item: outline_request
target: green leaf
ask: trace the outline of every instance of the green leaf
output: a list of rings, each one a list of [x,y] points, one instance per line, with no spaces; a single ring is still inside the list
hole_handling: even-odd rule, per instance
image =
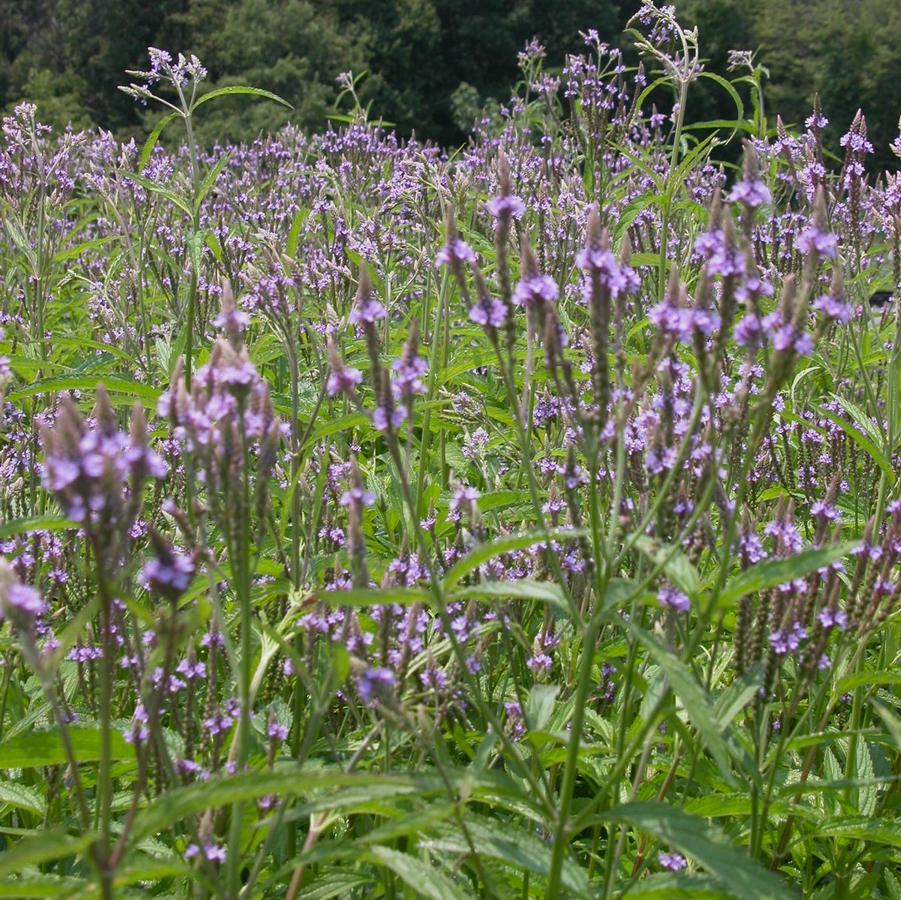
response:
[[[558,584],[551,582],[541,582],[528,579],[513,581],[494,581],[457,588],[452,595],[452,599],[463,598],[488,599],[505,598],[524,600],[535,600],[548,603],[563,610],[568,610],[565,595]]]
[[[191,868],[185,861],[178,857],[170,856],[165,858],[155,859],[148,857],[134,861],[128,865],[117,869],[114,882],[116,887],[122,887],[141,882],[166,878],[190,876]]]
[[[193,217],[191,208],[187,202],[168,188],[138,174],[133,173],[128,176],[128,178],[152,193],[158,194],[168,200],[175,206],[184,212],[189,218]]]
[[[693,898],[710,898],[710,900],[729,900],[735,895],[725,890],[712,877],[697,873],[679,872],[681,873],[659,873],[639,881],[628,889],[624,895],[629,898],[640,897],[646,900],[693,900]]]
[[[722,774],[731,787],[736,787],[730,764],[730,752],[722,733],[723,729],[717,718],[716,711],[707,693],[684,663],[659,643],[647,632],[631,622],[626,622],[628,628],[649,650],[666,675],[672,689],[683,705],[690,720],[703,739],[703,744],[715,759]]]
[[[176,118],[180,116],[179,112],[175,111],[168,114],[158,121],[145,142],[142,148],[138,164],[138,173],[142,173],[148,162],[155,146],[161,135],[163,130]]]
[[[871,698],[869,702],[882,720],[897,747],[901,749],[901,719],[891,710],[877,699]]]
[[[869,416],[856,404],[850,400],[832,392],[831,398],[842,407],[857,424],[861,430],[867,434],[873,443],[884,441],[884,437],[877,426]],[[826,416],[826,412],[819,409],[817,410]]]
[[[10,393],[7,398],[12,401],[46,393],[57,393],[65,391],[95,391],[98,385],[102,383],[110,394],[120,393],[155,403],[161,393],[161,389],[133,380],[121,377],[107,377],[62,376],[48,379],[26,386]]]
[[[59,731],[34,731],[18,734],[0,743],[0,769],[29,768],[64,764],[69,761]],[[69,737],[76,760],[81,763],[100,760],[101,731],[97,728],[75,726],[68,729]],[[135,757],[133,746],[127,743],[120,733],[114,731],[111,736],[112,759],[133,761]]]
[[[304,447],[317,444],[322,438],[358,427],[362,427],[369,424],[370,418],[364,413],[354,413],[335,419],[331,420],[316,428],[308,438]]]
[[[447,900],[447,898],[463,898],[467,896],[458,886],[436,868],[416,857],[382,846],[374,846],[366,855],[369,859],[389,869],[416,892],[416,896],[437,900]]]
[[[340,870],[338,871],[328,871],[311,883],[303,887],[301,895],[305,900],[329,900],[340,895],[350,895],[356,889],[371,885],[371,878],[361,875]]]
[[[781,879],[750,858],[745,851],[732,846],[722,832],[702,819],[665,804],[653,802],[636,802],[617,807],[601,816],[602,820],[621,823],[651,834],[667,845],[694,859],[727,888],[729,894],[742,900],[772,900],[791,897],[791,893]]]
[[[89,882],[77,878],[46,875],[29,874],[18,878],[0,879],[0,897],[23,898],[41,898],[45,897],[54,898],[77,896],[78,892],[84,890],[89,886]]]
[[[206,93],[196,100],[193,106],[192,111],[204,104],[218,97],[227,96],[237,96],[241,95],[254,96],[270,100],[279,104],[289,109],[294,110],[293,106],[281,97],[271,92],[257,88],[246,86],[229,86],[216,89]]]
[[[889,485],[895,485],[895,473],[890,461],[872,440],[862,432],[860,428],[849,423],[840,416],[822,407],[817,407],[817,415],[828,419],[838,426],[852,440],[873,459],[885,475]],[[805,420],[805,426],[810,425]]]
[[[66,518],[43,516],[25,518],[12,520],[0,525],[0,539],[27,533],[39,531],[54,532],[80,528],[79,524]]]
[[[664,544],[652,538],[645,536],[640,536],[635,542],[636,548],[651,559],[657,565],[663,565],[663,569],[670,581],[680,590],[690,596],[696,595],[700,587],[700,577],[695,567],[679,548]]]
[[[895,820],[865,816],[854,816],[831,819],[818,827],[815,833],[805,836],[804,841],[814,839],[818,837],[845,838],[870,842],[901,848],[901,830]]]
[[[859,546],[859,542],[845,542],[818,549],[809,549],[786,559],[774,559],[766,560],[747,569],[727,581],[719,597],[719,605],[729,607],[746,594],[755,593],[801,578],[846,556]]]
[[[878,786],[874,779],[875,773],[873,761],[869,745],[866,740],[859,740],[856,746],[855,775],[859,783],[857,808],[863,816],[873,816],[876,811]]]
[[[57,252],[51,260],[55,263],[60,263],[77,257],[88,250],[101,248],[112,241],[113,237],[107,237],[89,240]]]
[[[514,868],[547,877],[550,871],[551,855],[551,846],[543,841],[534,833],[515,826],[511,823],[489,819],[467,810],[464,816],[464,822],[480,856],[497,859]],[[422,837],[419,844],[425,848],[447,853],[468,855],[470,851],[468,842],[459,828],[449,826],[439,830],[437,836]],[[562,883],[568,891],[579,896],[588,896],[590,892],[586,874],[572,859],[568,858],[563,863]]]
[[[744,119],[744,105],[740,95],[736,89],[729,80],[713,72],[702,72],[701,77],[706,78],[713,81],[721,87],[728,93],[734,104],[736,109],[735,126],[732,135],[725,139],[726,141],[731,140],[738,128],[738,124]]]
[[[578,529],[553,529],[546,532],[534,532],[523,534],[506,536],[476,547],[449,569],[444,578],[445,589],[449,590],[459,583],[467,574],[479,568],[482,564],[495,557],[514,550],[524,549],[549,540],[561,541],[587,536],[587,528]]]
[[[864,671],[850,674],[840,679],[833,688],[833,694],[842,694],[859,687],[878,684],[901,685],[901,671],[878,670],[880,671]]]
[[[0,781],[0,804],[4,804],[28,811],[42,817],[46,810],[46,800],[39,792],[32,787],[14,782]]]
[[[559,685],[552,685],[536,684],[530,690],[526,706],[526,716],[530,729],[537,731],[543,730],[548,723],[553,713],[556,698],[560,691]]]
[[[0,855],[0,877],[19,873],[25,868],[80,854],[95,840],[95,835],[88,833],[72,836],[62,831],[43,831],[35,835],[24,838]]]
[[[409,814],[395,817],[365,833],[359,838],[359,842],[366,844],[371,844],[395,841],[399,838],[412,834],[418,835],[431,827],[452,817],[456,807],[452,804],[442,804],[432,803],[426,807]]]
[[[715,717],[720,728],[725,729],[745,706],[749,702],[757,695],[764,682],[765,667],[761,662],[740,679],[736,679],[715,701]]]
[[[410,605],[414,603],[426,603],[433,597],[427,590],[416,588],[387,587],[375,589],[355,589],[328,591],[321,591],[316,594],[317,600],[336,607],[346,606],[359,607],[381,606],[388,604]]]
[[[290,258],[296,255],[300,231],[310,212],[309,207],[303,205],[295,215],[288,236],[286,244],[286,253]]]
[[[194,199],[194,204],[195,210],[199,211],[202,203],[207,194],[212,188],[223,170],[227,164],[231,156],[230,152],[226,152],[222,156],[210,170],[204,178],[198,189],[197,194]]]
[[[319,790],[333,791],[342,786],[374,786],[373,797],[382,798],[386,784],[402,790],[414,787],[422,794],[441,794],[447,790],[443,779],[426,775],[405,776],[362,772],[349,774],[337,769],[303,770],[291,763],[269,772],[254,772],[227,778],[212,778],[207,781],[172,789],[157,798],[140,812],[136,818],[130,840],[135,842],[146,836],[163,831],[175,823],[207,809],[213,809],[239,802],[248,802],[269,794],[300,795]]]

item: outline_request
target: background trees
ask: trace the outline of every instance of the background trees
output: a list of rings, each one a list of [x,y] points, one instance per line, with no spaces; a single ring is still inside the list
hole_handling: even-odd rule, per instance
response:
[[[236,101],[220,105],[201,127],[205,138],[244,139],[292,121],[304,127],[321,128],[337,94],[336,77],[342,70],[369,71],[361,92],[375,114],[396,124],[400,131],[452,145],[465,140],[465,121],[487,100],[504,101],[517,78],[516,53],[533,36],[546,46],[549,66],[561,65],[566,53],[581,46],[579,31],[594,27],[612,42],[639,4],[636,0],[319,0],[123,0],[35,0],[29,3],[0,0],[0,108],[26,97],[39,105],[41,118],[59,127],[96,124],[123,134],[146,130],[145,114],[116,89],[125,69],[143,66],[147,45],[194,51],[209,69],[213,85],[248,82],[280,93],[296,107],[293,114],[274,106]],[[769,72],[766,97],[770,112],[779,111],[787,122],[802,122],[817,91],[832,122],[827,137],[834,150],[858,106],[865,107],[877,166],[891,164],[888,143],[896,134],[901,97],[901,7],[896,0],[680,0],[678,10],[687,23],[700,25],[703,51],[715,71],[724,71],[729,49],[755,49]],[[730,102],[710,84],[693,91],[694,117],[713,118],[731,115]]]

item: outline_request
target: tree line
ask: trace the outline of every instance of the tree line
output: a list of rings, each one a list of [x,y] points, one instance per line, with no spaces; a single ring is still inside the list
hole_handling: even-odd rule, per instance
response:
[[[147,131],[150,115],[115,88],[125,80],[124,70],[145,67],[147,46],[194,52],[209,70],[211,87],[245,82],[276,92],[294,105],[293,113],[270,104],[247,104],[238,99],[222,105],[203,125],[207,140],[247,139],[292,121],[305,128],[322,129],[340,91],[336,78],[342,71],[368,72],[360,93],[375,115],[395,124],[400,132],[452,146],[463,142],[473,114],[481,105],[505,101],[517,79],[517,52],[534,36],[546,47],[548,68],[562,66],[566,54],[581,49],[580,31],[594,27],[606,41],[628,46],[621,29],[640,4],[637,0],[154,0],[29,0],[0,0],[0,108],[9,108],[24,97],[38,104],[42,120],[58,127],[98,125],[126,137]],[[865,109],[877,167],[892,163],[888,143],[897,135],[901,101],[901,9],[897,0],[681,0],[676,6],[685,23],[699,25],[702,51],[712,71],[725,72],[729,49],[754,50],[768,73],[765,98],[770,113],[779,112],[787,123],[802,124],[817,93],[831,122],[826,139],[838,154],[838,140],[860,105]],[[729,98],[701,83],[693,93],[691,116],[700,120],[735,115]]]

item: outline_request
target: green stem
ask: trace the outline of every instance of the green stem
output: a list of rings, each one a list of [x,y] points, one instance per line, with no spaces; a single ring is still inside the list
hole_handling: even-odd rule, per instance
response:
[[[563,862],[568,841],[568,822],[577,772],[581,738],[585,709],[592,682],[592,670],[595,644],[598,634],[600,622],[598,616],[593,616],[587,624],[582,651],[579,678],[575,699],[575,703],[561,789],[548,885],[546,896],[553,900],[561,895],[561,883]]]

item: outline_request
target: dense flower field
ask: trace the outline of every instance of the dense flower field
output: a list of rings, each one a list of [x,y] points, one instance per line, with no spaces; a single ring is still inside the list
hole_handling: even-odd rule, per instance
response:
[[[901,554],[901,320],[892,294],[901,283],[901,179],[868,175],[865,116],[849,122],[841,159],[824,152],[820,108],[794,132],[766,117],[754,58],[737,52],[729,77],[703,70],[696,36],[649,1],[633,25],[644,65],[630,68],[592,32],[561,74],[545,73],[537,44],[521,53],[523,80],[501,119],[482,122],[456,155],[396,138],[367,119],[346,76],[350,116],[315,138],[288,129],[247,146],[197,148],[192,127],[207,102],[278,102],[249,87],[203,93],[201,62],[154,51],[127,91],[166,114],[143,148],[100,133],[52,135],[29,104],[3,120],[0,150],[0,474],[0,841],[0,896],[215,897],[901,897],[899,593]],[[734,99],[734,121],[692,122],[691,88],[704,79]],[[744,139],[744,165],[730,167],[723,144]]]

